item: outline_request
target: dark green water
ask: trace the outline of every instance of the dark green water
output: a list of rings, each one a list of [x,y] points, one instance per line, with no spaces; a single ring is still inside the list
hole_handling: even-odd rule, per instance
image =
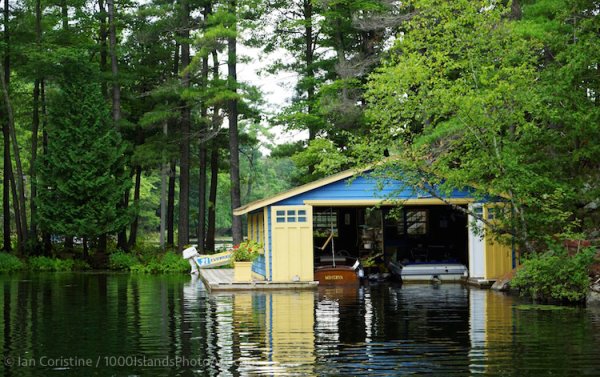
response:
[[[600,376],[600,310],[574,308],[556,309],[526,305],[514,298],[492,292],[466,288],[459,285],[384,285],[350,289],[322,289],[318,291],[240,292],[233,294],[207,294],[200,283],[187,276],[139,276],[124,274],[77,274],[0,275],[1,293],[0,339],[2,346],[0,374],[6,376],[134,376],[323,375],[418,375],[451,376],[487,375],[494,376]]]

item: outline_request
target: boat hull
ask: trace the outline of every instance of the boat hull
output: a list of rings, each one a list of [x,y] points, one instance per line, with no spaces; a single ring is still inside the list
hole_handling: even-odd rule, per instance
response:
[[[468,276],[468,271],[465,265],[457,263],[425,263],[423,264],[409,264],[402,267],[400,274],[402,281],[428,281],[432,280],[451,281],[456,281]]]
[[[330,266],[326,266],[324,267],[317,267],[315,270],[314,279],[318,281],[320,285],[346,285],[359,284],[360,280],[358,276],[357,271],[350,266],[338,266],[334,267]]]

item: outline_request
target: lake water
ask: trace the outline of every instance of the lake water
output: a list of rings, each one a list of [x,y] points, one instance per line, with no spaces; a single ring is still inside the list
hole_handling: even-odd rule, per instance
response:
[[[600,376],[600,310],[579,308],[558,308],[530,305],[516,298],[494,292],[468,288],[460,285],[373,285],[356,289],[321,288],[317,291],[249,292],[207,294],[201,283],[188,276],[151,276],[92,273],[49,273],[26,275],[0,275],[1,292],[0,339],[2,346],[0,374],[4,376],[147,376],[328,375],[345,376],[349,375],[520,376]]]

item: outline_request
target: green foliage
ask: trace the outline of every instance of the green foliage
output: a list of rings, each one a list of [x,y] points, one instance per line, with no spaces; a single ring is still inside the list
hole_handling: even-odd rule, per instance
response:
[[[238,245],[234,246],[233,251],[233,260],[241,262],[250,262],[256,260],[260,254],[260,252],[263,248],[263,246],[255,241],[251,240],[247,240],[242,242]]]
[[[109,268],[112,270],[130,270],[134,266],[140,263],[134,254],[121,251],[115,251],[109,255]]]
[[[48,146],[39,170],[39,190],[38,203],[40,225],[47,231],[56,234],[91,238],[118,230],[130,220],[117,206],[130,182],[124,172],[124,147],[120,136],[114,128],[99,85],[91,68],[77,61],[65,59],[61,68],[63,76],[60,82],[60,88],[53,97],[49,115],[48,136]]]
[[[584,300],[589,289],[590,282],[588,273],[590,265],[593,263],[596,252],[594,248],[587,248],[570,257],[565,249],[555,247],[544,253],[530,255],[524,262],[511,282],[511,287],[520,290],[521,294],[529,296],[537,300],[546,301],[553,300],[571,302],[579,302]]]
[[[595,63],[600,57],[597,39],[598,22],[597,9],[591,2],[572,3],[562,0],[546,0],[522,3],[522,19],[515,15],[509,4],[472,1],[435,2],[430,0],[415,0],[407,3],[414,15],[406,24],[402,38],[398,38],[385,65],[372,75],[368,84],[370,135],[351,148],[359,153],[358,160],[374,162],[382,158],[366,154],[367,149],[378,151],[386,148],[396,156],[379,167],[383,178],[401,178],[412,187],[437,187],[442,193],[457,187],[474,187],[476,197],[503,196],[507,209],[499,216],[495,233],[511,233],[523,249],[533,251],[535,244],[549,235],[577,230],[592,238],[597,229],[598,212],[596,203],[599,193],[600,109],[596,95],[600,82]]]
[[[168,251],[164,252],[154,245],[139,243],[133,252],[125,252],[118,250],[112,252],[109,256],[109,268],[115,270],[121,270],[139,273],[148,273],[152,274],[167,273],[175,273],[188,272],[190,267],[188,261],[183,259],[179,253],[175,251]]]
[[[314,170],[312,174],[304,174],[302,183],[307,183],[331,174],[338,172],[347,166],[348,160],[342,151],[331,140],[324,138],[317,138],[309,142],[308,148],[303,151],[294,155],[292,158],[296,165],[306,167],[313,166]]]
[[[135,264],[130,267],[131,272],[156,274],[161,273],[177,273],[188,272],[190,268],[189,262],[181,257],[178,253],[166,252],[167,253],[155,255],[151,257],[143,263]]]
[[[10,272],[17,271],[21,270],[25,268],[25,264],[17,257],[11,254],[2,252],[0,254],[0,272]]]
[[[59,272],[72,271],[86,266],[89,268],[85,262],[79,261],[79,263],[72,259],[65,259],[53,258],[42,256],[36,256],[28,259],[28,268],[33,271],[52,271]]]

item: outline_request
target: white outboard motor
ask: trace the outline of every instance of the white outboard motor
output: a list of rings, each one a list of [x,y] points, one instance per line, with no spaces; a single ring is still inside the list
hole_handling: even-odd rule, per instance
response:
[[[364,270],[358,259],[357,259],[355,263],[352,267],[353,270],[357,271],[357,274],[360,280],[364,278]]]
[[[198,274],[198,267],[194,259],[194,257],[198,255],[198,254],[197,250],[195,246],[191,246],[191,247],[184,249],[182,253],[183,254],[183,258],[188,260],[190,264],[191,268],[191,274]]]

